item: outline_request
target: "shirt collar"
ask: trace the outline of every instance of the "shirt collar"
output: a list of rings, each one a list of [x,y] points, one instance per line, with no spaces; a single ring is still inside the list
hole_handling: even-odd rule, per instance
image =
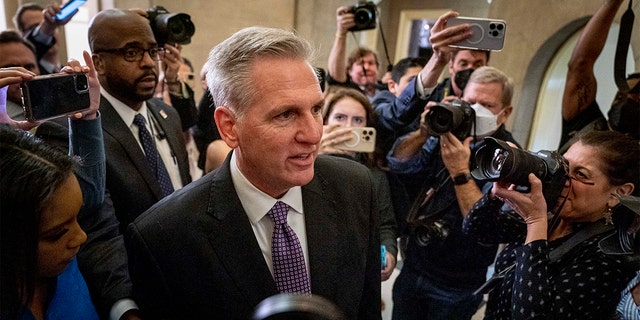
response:
[[[142,114],[146,121],[146,124],[149,125],[148,113],[147,110],[146,101],[143,101],[141,107],[138,111],[134,110],[110,94],[105,90],[101,87],[101,93],[105,98],[113,107],[118,114],[128,127],[132,127],[134,118],[138,113]]]
[[[302,215],[303,209],[301,187],[296,186],[288,190],[286,194],[279,199],[276,199],[268,195],[257,188],[244,176],[238,167],[235,151],[233,151],[230,161],[230,170],[233,184],[238,196],[247,215],[252,224],[257,224],[267,213],[274,205],[277,201],[281,201],[289,205],[292,210]]]

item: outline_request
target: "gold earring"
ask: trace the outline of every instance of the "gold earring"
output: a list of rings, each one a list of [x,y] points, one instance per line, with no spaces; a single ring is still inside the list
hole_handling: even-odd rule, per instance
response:
[[[613,224],[612,213],[612,208],[607,206],[607,211],[603,213],[603,215],[605,219],[605,225],[611,225]]]

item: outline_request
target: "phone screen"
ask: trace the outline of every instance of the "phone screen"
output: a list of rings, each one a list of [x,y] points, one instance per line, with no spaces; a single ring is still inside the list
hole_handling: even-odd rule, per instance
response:
[[[57,14],[56,15],[56,19],[59,20],[64,20],[66,19],[72,14],[81,6],[87,1],[85,0],[72,0],[68,2],[61,8],[61,11]]]
[[[90,102],[88,81],[87,76],[81,73],[71,74],[60,73],[35,77],[31,80],[21,84],[25,116],[30,121],[41,121],[78,112],[89,108]]]

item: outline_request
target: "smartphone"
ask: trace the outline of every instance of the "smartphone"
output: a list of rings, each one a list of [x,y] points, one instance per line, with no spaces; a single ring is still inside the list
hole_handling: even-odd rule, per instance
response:
[[[351,127],[352,138],[348,140],[333,146],[338,149],[360,152],[373,152],[375,148],[376,132],[375,128],[371,127]]]
[[[503,48],[506,31],[506,23],[504,20],[466,17],[459,17],[455,18],[452,18],[447,21],[447,26],[453,26],[463,24],[470,24],[472,34],[470,38],[461,41],[455,44],[449,46],[465,49],[492,51],[499,51]]]
[[[66,19],[77,11],[79,7],[83,5],[88,0],[71,0],[68,2],[62,7],[60,12],[55,16],[57,20],[64,20]]]
[[[31,80],[21,84],[23,106],[26,119],[33,122],[38,121],[42,121],[83,111],[90,107],[89,87],[87,76],[82,73],[58,73],[40,76],[36,76]]]
[[[381,245],[381,269],[385,269],[387,265],[386,256],[386,247],[385,245]]]

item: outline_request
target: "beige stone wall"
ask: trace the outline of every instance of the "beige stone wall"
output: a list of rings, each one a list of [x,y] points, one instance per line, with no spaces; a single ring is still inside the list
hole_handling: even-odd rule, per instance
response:
[[[190,14],[196,26],[196,33],[191,44],[184,47],[184,55],[192,60],[197,72],[204,62],[210,49],[237,30],[246,26],[257,25],[294,29],[313,43],[318,49],[317,66],[326,67],[327,58],[334,38],[335,28],[335,11],[338,6],[356,4],[355,0],[183,0],[160,1],[139,0],[100,0],[101,5],[112,3],[117,7],[129,8],[134,7],[146,8],[156,5],[162,5],[172,12],[184,12]],[[398,24],[402,10],[451,9],[458,11],[465,16],[499,18],[507,21],[508,28],[504,51],[492,54],[491,64],[503,70],[513,78],[516,84],[515,103],[520,100],[520,89],[525,79],[525,74],[536,51],[549,37],[571,21],[594,13],[604,0],[493,0],[491,4],[483,0],[384,0],[379,1],[380,19],[386,38],[391,62],[403,57],[394,57]],[[374,48],[379,52],[383,70],[386,66],[382,42],[377,31],[358,33],[356,39],[349,35],[348,42],[349,49],[354,48],[358,41],[377,44]],[[640,37],[636,31],[632,38],[635,54],[636,68],[640,68]],[[6,0],[4,4],[8,22],[20,1]],[[640,30],[638,26],[640,18],[640,1],[634,1],[636,25],[633,30]],[[627,5],[626,0],[621,10],[620,15]],[[47,0],[33,0],[45,4]]]

